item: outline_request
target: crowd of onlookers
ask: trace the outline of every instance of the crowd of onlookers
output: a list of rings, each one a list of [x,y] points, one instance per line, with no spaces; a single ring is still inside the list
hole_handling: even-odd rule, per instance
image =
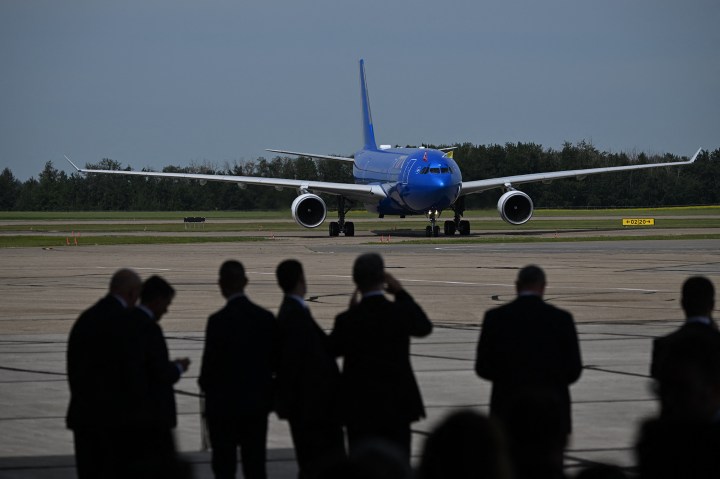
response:
[[[216,479],[236,478],[239,449],[242,474],[246,479],[265,478],[268,417],[272,410],[289,424],[300,478],[478,478],[511,479],[567,477],[562,458],[572,427],[570,385],[579,379],[583,366],[573,315],[543,301],[546,279],[543,270],[533,265],[520,269],[516,282],[517,298],[485,313],[477,348],[475,372],[492,383],[489,416],[468,409],[443,418],[426,439],[414,471],[411,465],[411,424],[425,416],[423,400],[410,360],[410,338],[428,336],[434,325],[398,280],[386,272],[380,255],[369,253],[356,258],[352,273],[356,287],[347,310],[337,316],[329,335],[316,323],[305,300],[307,285],[302,265],[297,260],[284,260],[276,268],[276,279],[285,296],[276,316],[251,301],[244,293],[248,280],[242,263],[230,259],[220,266],[218,284],[226,304],[208,318],[198,382],[204,398],[204,416],[212,450],[212,469]],[[68,339],[67,367],[71,396],[66,423],[73,432],[78,478],[151,478],[190,477],[189,467],[178,460],[172,433],[177,421],[173,386],[191,364],[188,358],[171,359],[159,322],[174,298],[175,289],[159,275],[143,281],[133,270],[121,269],[112,276],[108,294],[78,317]],[[682,306],[687,320],[676,332],[654,340],[651,367],[661,412],[641,425],[635,450],[638,465],[630,470],[599,464],[581,469],[575,478],[720,478],[720,333],[711,317],[714,306],[714,286],[706,277],[690,277],[682,286]]]

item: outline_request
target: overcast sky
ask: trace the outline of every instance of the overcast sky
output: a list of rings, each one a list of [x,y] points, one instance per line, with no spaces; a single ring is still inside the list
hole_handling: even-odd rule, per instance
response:
[[[716,0],[494,0],[488,1],[298,0],[122,0],[0,0],[0,168],[9,167],[21,181],[38,174],[48,160],[67,171],[64,153],[82,165],[109,158],[138,169],[208,162],[217,165],[273,156],[265,148],[289,149],[325,154],[351,155],[362,145],[358,61],[365,58],[377,142],[385,144],[534,142],[557,150],[565,142],[591,141],[599,150],[691,155],[699,147],[720,148],[720,2]]]

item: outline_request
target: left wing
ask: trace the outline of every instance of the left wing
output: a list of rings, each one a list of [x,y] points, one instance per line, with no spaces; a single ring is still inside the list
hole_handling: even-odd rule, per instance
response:
[[[537,182],[541,182],[550,183],[552,180],[564,178],[575,177],[580,180],[589,175],[604,173],[634,170],[660,167],[686,165],[694,163],[697,158],[702,151],[700,147],[691,159],[687,161],[634,165],[585,169],[518,175],[482,180],[468,181],[462,183],[462,195],[477,193],[500,187],[511,187],[519,184]]]
[[[342,196],[359,201],[368,201],[381,199],[387,196],[385,189],[380,185],[367,185],[288,179],[244,176],[177,173],[111,170],[100,170],[79,168],[65,155],[66,160],[80,173],[88,174],[104,174],[127,175],[150,177],[194,179],[201,181],[217,181],[235,183],[241,185],[257,185],[274,187],[279,190],[283,188],[295,188],[301,192],[308,192],[325,193]]]
[[[316,154],[297,152],[282,150],[270,149],[266,149],[266,151],[277,153],[313,158],[322,159],[334,160],[354,162],[354,159],[350,157],[342,157]]]

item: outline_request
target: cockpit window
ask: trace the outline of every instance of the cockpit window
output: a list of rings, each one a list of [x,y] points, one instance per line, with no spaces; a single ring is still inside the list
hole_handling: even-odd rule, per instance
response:
[[[449,172],[449,168],[448,167],[444,167],[442,168],[441,169],[441,173],[447,173]]]
[[[430,173],[432,174],[436,174],[440,173],[440,168],[430,168]]]
[[[420,170],[420,174],[427,174],[429,170],[429,167],[424,167]]]

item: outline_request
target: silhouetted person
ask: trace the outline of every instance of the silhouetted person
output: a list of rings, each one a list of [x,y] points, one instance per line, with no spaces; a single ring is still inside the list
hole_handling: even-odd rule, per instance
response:
[[[135,441],[140,444],[142,450],[137,453],[137,457],[143,477],[153,478],[168,477],[177,477],[178,468],[172,431],[177,424],[175,396],[173,386],[188,368],[190,363],[188,357],[170,361],[167,345],[159,321],[168,309],[175,295],[175,290],[169,283],[159,276],[152,276],[143,283],[140,296],[140,304],[130,313],[137,336],[135,348],[138,354],[139,366],[145,382],[145,391],[142,404],[143,416]]]
[[[142,384],[130,354],[132,337],[128,309],[133,307],[140,293],[141,281],[136,273],[128,269],[121,269],[112,276],[108,294],[79,316],[70,332],[67,348],[67,370],[71,396],[67,417],[67,427],[73,430],[77,473],[79,478],[94,478],[123,477],[130,473],[125,461],[128,455],[131,442],[131,426],[137,423],[140,414],[139,405],[142,395]]]
[[[328,337],[314,320],[304,300],[307,288],[302,266],[297,260],[286,260],[279,264],[276,270],[277,282],[285,294],[277,316],[278,332],[278,365],[276,377],[277,398],[276,411],[279,417],[288,420],[299,468],[299,478],[316,478],[322,470],[342,460],[345,456],[344,436],[340,411],[340,373],[335,359],[330,350]]]
[[[499,425],[484,415],[471,410],[464,410],[449,414],[439,425],[435,427],[426,440],[415,479],[512,479],[509,459],[505,440]]]
[[[681,302],[687,318],[685,324],[674,332],[654,341],[651,373],[655,379],[660,403],[660,417],[648,420],[642,425],[636,447],[641,478],[701,478],[720,477],[720,370],[720,334],[712,320],[711,315],[714,305],[714,289],[712,283],[705,277],[691,277],[683,284]]]
[[[545,274],[539,267],[531,265],[521,269],[516,280],[517,297],[514,301],[486,312],[478,344],[475,369],[478,376],[493,382],[489,412],[507,428],[510,446],[513,451],[518,428],[509,428],[510,422],[522,404],[525,408],[532,407],[532,399],[537,399],[558,406],[557,425],[564,437],[571,433],[571,403],[569,386],[580,377],[582,365],[577,333],[571,314],[544,302],[543,297],[546,285]]]
[[[667,353],[673,349],[676,345],[691,337],[700,336],[718,337],[717,327],[711,316],[714,306],[714,288],[712,282],[706,278],[701,276],[687,278],[682,287],[681,305],[686,318],[684,323],[678,330],[663,337],[657,338],[653,341],[651,368],[651,376],[658,380],[665,362]]]
[[[377,254],[369,253],[358,256],[353,267],[353,279],[357,288],[352,298],[350,308],[336,317],[333,331],[330,336],[331,345],[335,354],[343,357],[343,405],[349,445],[351,455],[364,441],[382,438],[397,445],[409,462],[411,439],[410,424],[424,416],[424,407],[420,391],[410,363],[410,337],[424,337],[432,332],[432,324],[424,312],[394,277],[384,271],[383,259]],[[383,289],[396,297],[394,301],[390,301],[383,295]]]
[[[219,272],[219,284],[222,294],[227,300],[226,306],[208,318],[199,384],[205,395],[206,415],[212,449],[212,469],[217,479],[234,478],[236,473],[236,448],[240,445],[243,474],[246,479],[266,478],[266,442],[269,413],[272,401],[272,392],[275,318],[270,312],[254,304],[245,296],[244,289],[248,282],[242,263],[230,260],[223,263]]]

